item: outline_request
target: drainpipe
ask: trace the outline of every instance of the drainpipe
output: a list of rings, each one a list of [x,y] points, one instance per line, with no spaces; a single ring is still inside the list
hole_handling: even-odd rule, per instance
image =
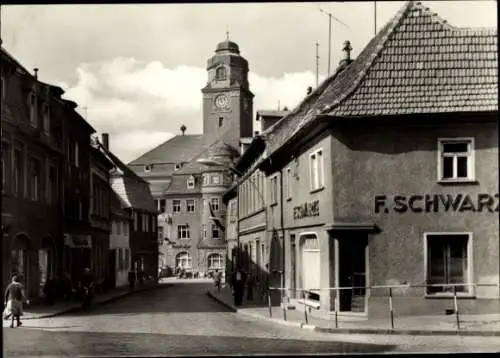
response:
[[[282,288],[285,289],[285,252],[286,254],[285,245],[285,241],[284,216],[284,205],[283,182],[283,171],[281,168],[280,171],[280,224],[282,235],[282,262],[281,269],[282,273],[281,276],[281,280]],[[284,302],[286,295],[284,290],[281,290],[282,294],[282,304],[285,305],[285,302]]]

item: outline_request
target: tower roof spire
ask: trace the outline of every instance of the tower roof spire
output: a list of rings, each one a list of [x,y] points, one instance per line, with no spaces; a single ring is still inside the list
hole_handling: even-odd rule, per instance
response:
[[[226,40],[229,41],[229,30],[227,30],[226,33]]]

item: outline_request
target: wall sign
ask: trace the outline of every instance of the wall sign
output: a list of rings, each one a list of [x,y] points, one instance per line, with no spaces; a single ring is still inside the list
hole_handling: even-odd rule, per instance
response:
[[[499,212],[499,203],[500,205],[499,193],[493,195],[487,194],[467,195],[469,194],[416,194],[408,196],[396,195],[390,199],[385,195],[377,195],[374,200],[375,208],[375,213],[388,213],[392,211],[403,213],[410,211],[416,213],[427,212],[425,213],[452,212]]]
[[[293,208],[293,217],[296,221],[296,219],[301,219],[305,217],[308,217],[319,216],[319,200],[315,200],[315,201],[302,204]]]

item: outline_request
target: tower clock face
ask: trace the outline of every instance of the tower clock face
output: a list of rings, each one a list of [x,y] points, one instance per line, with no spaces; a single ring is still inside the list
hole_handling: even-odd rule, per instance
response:
[[[215,105],[218,109],[222,109],[230,107],[229,106],[229,99],[224,95],[220,95],[215,98]]]

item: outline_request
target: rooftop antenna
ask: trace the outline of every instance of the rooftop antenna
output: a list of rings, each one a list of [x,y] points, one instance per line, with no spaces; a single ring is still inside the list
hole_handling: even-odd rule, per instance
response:
[[[343,25],[348,28],[350,27],[347,25],[339,19],[334,16],[330,13],[320,8],[319,7],[319,11],[329,16],[329,38],[328,43],[329,41],[328,52],[328,76],[330,76],[331,70],[331,54],[332,34],[332,18],[339,23]]]
[[[280,109],[280,100],[278,100],[278,112]]]
[[[319,49],[319,44],[320,43],[316,42],[316,87],[318,87],[319,83]]]
[[[374,36],[376,35],[377,31],[377,1],[374,1]]]

